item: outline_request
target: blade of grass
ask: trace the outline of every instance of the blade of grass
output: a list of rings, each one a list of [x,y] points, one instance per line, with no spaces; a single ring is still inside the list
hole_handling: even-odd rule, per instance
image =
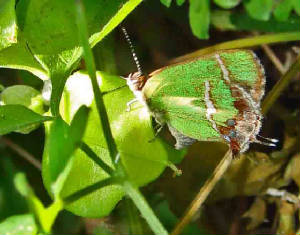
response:
[[[287,32],[289,33],[284,33],[272,34],[256,36],[243,39],[239,39],[225,42],[223,43],[217,44],[213,46],[202,49],[196,51],[176,58],[170,61],[170,64],[175,63],[181,62],[182,61],[192,59],[207,54],[212,53],[218,50],[232,49],[239,48],[244,48],[256,46],[264,44],[278,43],[281,42],[296,41],[300,40],[300,32]]]
[[[141,0],[130,0],[124,4],[120,9],[110,20],[103,28],[101,31],[101,32],[94,34],[89,40],[91,47],[93,47],[99,42],[107,35],[124,20],[127,16],[129,14],[143,1]]]
[[[224,156],[215,169],[212,175],[205,183],[201,188],[200,190],[194,199],[190,204],[186,211],[171,233],[170,235],[177,235],[181,233],[184,228],[192,219],[199,209],[203,204],[210,193],[214,188],[215,186],[223,176],[226,172],[231,163],[233,158],[231,150],[229,149]]]
[[[123,187],[128,196],[132,199],[134,203],[141,213],[144,218],[147,222],[152,230],[156,235],[168,235],[168,233],[161,223],[155,215],[153,211],[141,193],[138,189],[138,188],[133,185],[128,181],[123,182]]]
[[[113,163],[117,154],[117,148],[114,140],[112,134],[109,123],[108,117],[104,103],[103,96],[97,81],[95,64],[91,48],[89,44],[88,37],[88,33],[85,15],[84,7],[81,0],[75,0],[77,13],[76,18],[79,33],[79,37],[83,50],[83,55],[86,65],[89,76],[91,80],[97,109],[100,121],[106,141],[109,153]]]
[[[292,78],[296,75],[296,73],[300,71],[300,56],[298,56],[298,57],[295,62],[294,62],[290,68],[281,78],[272,89],[268,94],[264,100],[262,104],[262,113],[265,114],[268,112],[271,107],[275,102],[278,98],[282,92],[287,86]]]

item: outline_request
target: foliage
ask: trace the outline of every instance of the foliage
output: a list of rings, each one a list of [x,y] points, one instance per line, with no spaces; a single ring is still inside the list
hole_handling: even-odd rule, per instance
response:
[[[217,50],[257,46],[270,43],[299,41],[300,5],[299,0],[189,0],[159,0],[148,3],[137,0],[94,1],[90,0],[9,0],[0,2],[0,55],[1,79],[0,128],[1,141],[0,150],[0,234],[43,234],[60,233],[78,217],[86,224],[86,233],[97,234],[88,228],[93,227],[95,231],[114,234],[167,234],[178,223],[187,205],[216,166],[226,149],[219,143],[197,143],[187,150],[176,151],[173,147],[172,139],[165,130],[162,138],[156,136],[155,123],[146,107],[136,101],[127,112],[127,103],[134,98],[122,76],[132,71],[128,48],[122,48],[123,38],[118,44],[113,32],[126,17],[132,28],[137,23],[142,30],[143,39],[156,59],[166,65],[160,44],[166,52],[170,47],[174,57],[187,52],[187,48],[179,53],[181,46],[193,45],[193,52],[177,59],[188,59]],[[209,208],[216,209],[215,202],[241,197],[255,197],[253,204],[243,211],[243,217],[250,219],[246,229],[254,231],[262,226],[268,215],[266,211],[270,204],[276,204],[278,216],[277,233],[296,232],[294,217],[299,207],[299,199],[292,193],[286,191],[286,197],[280,196],[281,189],[288,190],[288,186],[299,191],[299,171],[296,166],[299,162],[299,149],[297,145],[299,126],[294,131],[299,112],[294,106],[287,108],[278,103],[278,111],[272,109],[275,102],[285,89],[291,90],[290,95],[296,94],[299,90],[293,79],[300,69],[299,58],[288,64],[285,74],[269,93],[262,106],[263,112],[271,110],[270,123],[274,125],[274,115],[286,126],[281,130],[276,131],[281,133],[282,148],[271,151],[257,150],[244,154],[234,161],[208,199],[208,209],[200,209],[201,217],[186,227],[182,234],[204,234],[230,231],[227,227],[213,232],[209,223]],[[208,46],[219,42],[218,35],[223,31],[234,36],[258,32],[273,32],[273,34],[232,41],[224,35],[226,42],[197,51],[201,42],[196,39],[210,39]],[[164,30],[164,24],[155,23],[153,14],[146,23],[145,14],[150,9],[164,15],[177,34],[174,40],[161,40],[161,35],[166,35],[173,30]],[[12,161],[7,158],[19,154],[31,162],[32,156],[26,149],[41,157],[42,165],[41,170],[42,178],[24,162],[16,160]],[[110,219],[98,221],[96,228],[89,224],[89,218],[102,218],[106,216]],[[174,164],[179,164],[184,173],[181,177],[173,178],[181,172]],[[183,33],[184,43],[176,42],[179,33]],[[51,91],[51,98],[47,98],[47,91]],[[139,4],[138,12],[131,14]],[[219,210],[224,214],[223,204]],[[293,82],[293,89],[287,86]],[[140,187],[146,187],[142,194]],[[297,186],[291,185],[292,180]],[[295,97],[290,98],[294,103]]]
[[[280,1],[266,0],[204,0],[206,1],[191,0],[189,3],[189,12],[190,26],[194,35],[200,39],[209,39],[209,29],[210,23],[215,26],[223,30],[225,29],[244,30],[255,30],[263,32],[279,32],[296,30],[300,22],[300,14],[299,10],[300,4],[298,0],[284,0]],[[171,7],[172,0],[161,0],[161,3],[168,7]],[[244,8],[241,12],[240,10],[234,11],[234,8],[239,8],[242,4]],[[176,5],[180,6],[186,1],[176,1]],[[218,8],[213,7],[214,3]],[[223,8],[227,10],[219,10]]]

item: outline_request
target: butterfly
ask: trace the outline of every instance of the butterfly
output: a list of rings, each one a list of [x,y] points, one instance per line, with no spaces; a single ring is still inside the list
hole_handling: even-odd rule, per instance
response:
[[[257,143],[272,146],[279,140],[258,136],[262,125],[261,101],[265,91],[265,72],[258,58],[253,51],[236,49],[237,50],[225,50],[219,51],[188,61],[168,66],[157,70],[153,72],[148,76],[142,75],[139,64],[138,65],[139,72],[131,74],[126,78],[127,84],[134,94],[136,98],[128,103],[128,105],[137,100],[144,104],[160,126],[167,125],[169,130],[176,140],[175,148],[180,149],[192,144],[196,141],[213,141],[222,142],[228,145],[234,155],[248,151],[250,143]],[[257,140],[260,137],[270,142],[270,143]],[[137,61],[135,54],[134,55],[135,61]]]

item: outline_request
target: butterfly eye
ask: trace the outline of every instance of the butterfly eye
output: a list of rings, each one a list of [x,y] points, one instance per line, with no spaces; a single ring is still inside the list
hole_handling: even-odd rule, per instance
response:
[[[227,126],[235,126],[236,123],[235,120],[231,119],[228,119],[226,123],[227,123]]]

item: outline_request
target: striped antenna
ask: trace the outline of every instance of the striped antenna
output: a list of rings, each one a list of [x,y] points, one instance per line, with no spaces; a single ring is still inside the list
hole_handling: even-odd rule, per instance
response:
[[[128,42],[133,58],[137,67],[138,72],[141,76],[143,74],[138,58],[135,52],[135,50],[131,41],[128,34],[126,29],[124,28],[126,27],[121,27],[122,30],[126,40]]]

